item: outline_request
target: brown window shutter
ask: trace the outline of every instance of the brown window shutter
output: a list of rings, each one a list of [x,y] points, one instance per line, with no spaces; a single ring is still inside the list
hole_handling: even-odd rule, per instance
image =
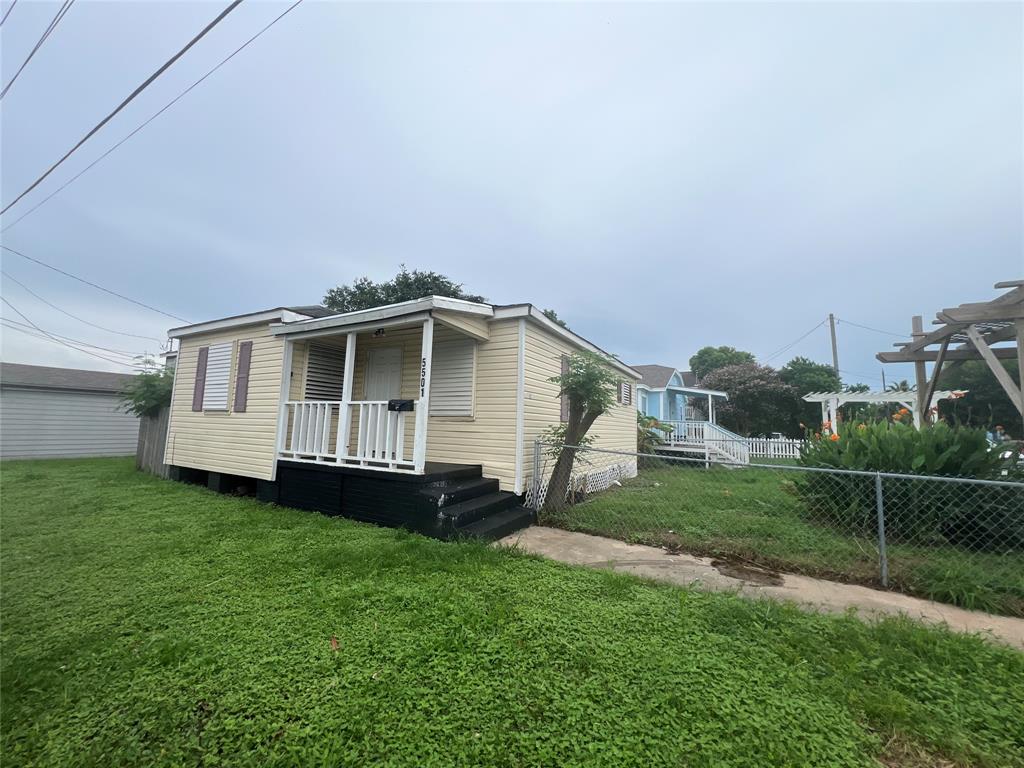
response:
[[[624,382],[620,381],[617,387],[617,404],[623,404],[624,400],[624,393],[623,389],[624,385]]]
[[[567,395],[563,393],[560,399],[560,421],[563,423],[567,423],[569,419],[569,399]],[[561,358],[561,376],[564,377],[569,373],[569,357],[564,355]]]
[[[236,375],[236,384],[234,400],[234,412],[246,412],[250,366],[253,341],[244,341],[239,344],[239,348],[238,365]]]
[[[209,347],[201,347],[199,350],[194,387],[192,405],[192,411],[203,411],[203,401],[208,359]]]

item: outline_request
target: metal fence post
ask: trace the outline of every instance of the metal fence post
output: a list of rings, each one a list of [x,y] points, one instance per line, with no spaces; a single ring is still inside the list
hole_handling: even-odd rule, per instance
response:
[[[879,551],[880,573],[881,583],[883,587],[888,587],[888,562],[887,558],[885,524],[884,509],[883,484],[881,473],[875,473],[875,488],[877,519],[877,524]]]
[[[540,496],[542,483],[541,476],[541,443],[540,439],[535,439],[534,443],[533,458],[533,475],[531,480],[533,487],[533,507],[535,511],[539,511],[540,507]]]

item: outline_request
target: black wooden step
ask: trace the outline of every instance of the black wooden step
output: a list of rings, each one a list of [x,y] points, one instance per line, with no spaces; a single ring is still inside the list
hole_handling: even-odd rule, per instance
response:
[[[499,481],[493,478],[480,477],[476,478],[454,481],[423,488],[420,492],[436,502],[438,507],[449,507],[458,503],[482,496],[499,492]]]
[[[493,541],[502,538],[530,525],[534,522],[534,515],[533,511],[518,505],[463,526],[457,529],[457,535]]]
[[[519,502],[519,497],[512,493],[500,491],[469,499],[462,502],[441,508],[439,512],[444,519],[448,527],[457,528],[505,510]]]

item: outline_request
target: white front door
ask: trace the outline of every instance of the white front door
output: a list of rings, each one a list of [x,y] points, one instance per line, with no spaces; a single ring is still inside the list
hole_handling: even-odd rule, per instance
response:
[[[368,353],[365,382],[365,399],[371,401],[383,401],[399,398],[401,394],[401,375],[402,351],[400,347],[383,347],[369,350]]]

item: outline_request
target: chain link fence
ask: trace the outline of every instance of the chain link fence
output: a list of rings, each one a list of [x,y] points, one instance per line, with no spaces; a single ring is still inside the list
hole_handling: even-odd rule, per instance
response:
[[[574,448],[539,442],[535,443],[533,481],[527,492],[527,504],[536,510],[541,524],[783,571],[891,589],[976,610],[1024,617],[1024,482],[850,471],[767,463],[736,464],[706,455],[642,454],[591,448]],[[556,467],[562,451],[573,458]]]

